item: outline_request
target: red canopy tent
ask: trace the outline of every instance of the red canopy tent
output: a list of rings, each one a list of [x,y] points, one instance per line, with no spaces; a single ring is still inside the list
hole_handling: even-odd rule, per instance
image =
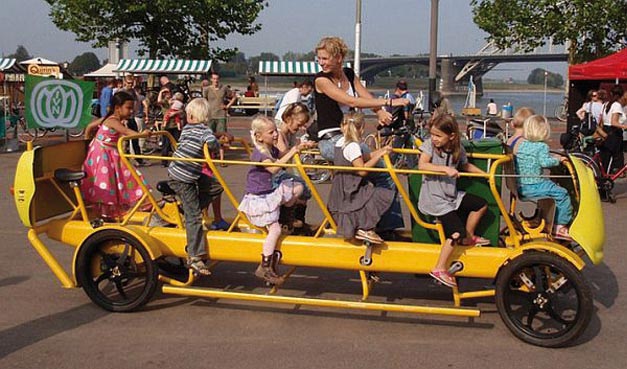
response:
[[[573,65],[569,67],[569,80],[614,80],[627,79],[627,48],[616,53],[600,59],[581,64]]]
[[[627,48],[606,57],[580,64],[570,66],[568,72],[569,83],[568,110],[568,127],[570,128],[572,124],[577,124],[579,120],[576,115],[576,111],[581,107],[586,98],[588,91],[603,89],[609,91],[614,84],[621,84],[627,91]]]

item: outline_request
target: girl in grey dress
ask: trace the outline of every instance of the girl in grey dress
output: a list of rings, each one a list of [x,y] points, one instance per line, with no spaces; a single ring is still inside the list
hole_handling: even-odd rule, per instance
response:
[[[361,170],[337,171],[334,176],[328,202],[328,208],[338,227],[338,234],[342,235],[347,239],[367,240],[373,243],[380,243],[384,242],[373,230],[384,213],[390,208],[395,194],[392,190],[375,186],[364,177],[369,173]],[[386,146],[369,154],[363,154],[359,144],[364,128],[364,114],[351,112],[345,115],[341,124],[341,130],[343,137],[335,144],[335,165],[368,168],[374,167],[379,159],[384,155],[391,152],[391,146]]]
[[[420,146],[421,153],[418,168],[425,171],[444,172],[446,175],[424,175],[420,192],[418,207],[421,212],[437,217],[441,221],[446,238],[439,255],[438,260],[430,275],[448,287],[456,287],[456,281],[447,271],[447,261],[453,251],[453,244],[474,245],[488,245],[490,241],[473,233],[481,218],[487,212],[487,203],[485,199],[457,190],[457,180],[460,170],[475,173],[486,173],[474,165],[468,162],[465,151],[460,141],[459,129],[455,118],[447,114],[441,114],[434,118],[430,130],[431,137]]]

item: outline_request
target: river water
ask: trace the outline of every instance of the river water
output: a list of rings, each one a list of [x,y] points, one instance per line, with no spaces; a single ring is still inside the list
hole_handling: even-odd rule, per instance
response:
[[[546,105],[546,116],[552,119],[555,115],[555,109],[563,103],[564,97],[564,92],[546,92],[546,99],[543,91],[484,91],[484,96],[476,98],[476,107],[481,109],[483,115],[485,113],[486,107],[490,99],[494,99],[495,103],[499,106],[499,112],[501,112],[503,106],[509,102],[513,107],[513,111],[520,107],[524,106],[531,107],[538,114],[544,114],[544,110]],[[450,101],[456,114],[460,114],[465,103],[466,99],[466,95],[452,95],[447,97]],[[387,91],[377,89],[372,92],[378,96],[383,96]],[[424,106],[426,107],[427,92],[423,91],[425,98]],[[416,97],[417,93],[414,91],[409,91]]]

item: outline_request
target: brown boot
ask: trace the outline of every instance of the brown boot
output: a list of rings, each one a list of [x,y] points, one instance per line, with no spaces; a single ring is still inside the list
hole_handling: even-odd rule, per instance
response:
[[[272,261],[273,255],[268,256],[262,255],[262,259],[261,263],[255,271],[255,275],[259,278],[264,279],[267,283],[279,286],[284,282],[284,279],[276,274],[273,269]]]

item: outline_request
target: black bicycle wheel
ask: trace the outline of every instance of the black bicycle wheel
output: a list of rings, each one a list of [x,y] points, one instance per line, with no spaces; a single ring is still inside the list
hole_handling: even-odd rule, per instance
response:
[[[581,272],[568,261],[554,254],[543,252],[527,252],[511,261],[499,272],[496,282],[496,304],[500,315],[505,324],[516,337],[530,344],[545,347],[560,347],[570,345],[586,330],[593,311],[592,293]]]
[[[105,310],[117,312],[126,312],[134,310],[146,304],[153,296],[157,286],[158,269],[143,245],[133,237],[120,230],[104,230],[95,234],[86,240],[77,257],[76,272],[77,280],[92,301]]]

